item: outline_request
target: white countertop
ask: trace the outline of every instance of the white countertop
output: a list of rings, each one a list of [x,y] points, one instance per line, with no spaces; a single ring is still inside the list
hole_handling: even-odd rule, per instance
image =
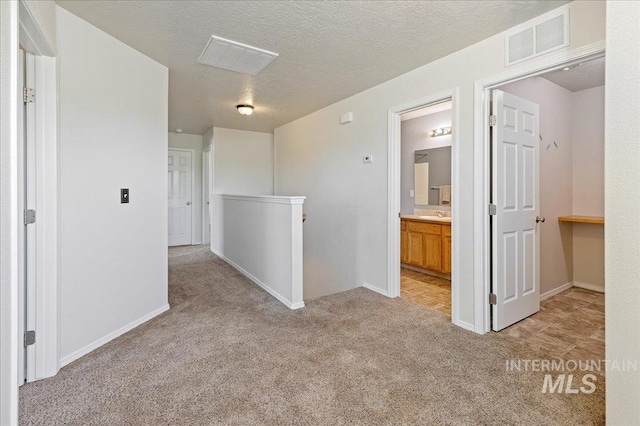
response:
[[[401,219],[408,219],[424,221],[437,222],[447,223],[451,223],[451,217],[445,217],[429,216],[407,215],[401,215]]]

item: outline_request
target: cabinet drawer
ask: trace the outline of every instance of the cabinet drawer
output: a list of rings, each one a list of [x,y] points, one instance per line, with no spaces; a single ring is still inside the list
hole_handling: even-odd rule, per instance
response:
[[[401,221],[400,228],[402,230],[406,230],[406,221]]]
[[[423,232],[424,233],[441,235],[441,225],[425,223],[413,222],[408,222],[407,226],[409,231]]]
[[[442,225],[442,235],[445,236],[451,236],[451,226],[449,225]]]

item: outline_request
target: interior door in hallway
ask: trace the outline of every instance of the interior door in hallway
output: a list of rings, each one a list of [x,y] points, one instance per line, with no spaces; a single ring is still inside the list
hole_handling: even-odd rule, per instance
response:
[[[188,151],[170,149],[168,157],[168,246],[188,245],[192,245],[192,204],[191,200],[192,194],[192,153]]]
[[[496,118],[492,131],[492,199],[496,210],[492,218],[492,292],[497,296],[492,308],[492,330],[498,331],[539,311],[540,307],[539,242],[539,135],[539,105],[529,101],[495,89],[492,96],[493,114]]]

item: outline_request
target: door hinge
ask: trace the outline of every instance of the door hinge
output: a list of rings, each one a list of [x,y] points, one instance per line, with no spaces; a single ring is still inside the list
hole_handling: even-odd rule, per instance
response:
[[[29,88],[25,87],[24,89],[23,87],[23,102],[26,103],[33,103],[35,100],[35,91],[33,88]]]
[[[497,123],[497,116],[495,115],[490,115],[489,118],[489,125],[491,126],[495,126]]]
[[[24,223],[25,225],[32,224],[36,222],[36,211],[32,209],[28,209],[24,211]]]
[[[27,347],[31,345],[35,344],[35,339],[36,337],[34,329],[29,331],[25,331],[24,334],[24,347]]]
[[[490,203],[489,206],[489,215],[496,215],[497,213],[497,209],[495,204]]]
[[[490,293],[489,296],[489,303],[492,305],[496,305],[497,303],[497,298],[496,294],[492,293]]]

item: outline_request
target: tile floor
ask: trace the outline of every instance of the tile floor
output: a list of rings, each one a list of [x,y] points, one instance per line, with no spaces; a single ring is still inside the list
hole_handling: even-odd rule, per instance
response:
[[[539,312],[497,333],[500,337],[518,342],[534,350],[546,353],[551,357],[575,360],[601,360],[605,359],[604,294],[574,287],[541,302],[541,308]],[[419,304],[451,316],[451,285],[450,281],[417,272],[401,267],[401,297],[413,303]]]
[[[401,268],[401,297],[413,303],[416,303],[443,313],[451,317],[451,281],[444,279],[435,277],[405,268]]]
[[[604,294],[574,287],[541,302],[541,311],[507,328],[499,333],[503,337],[520,342],[534,350],[545,352],[550,356],[570,360],[603,360],[605,356],[605,345]]]

